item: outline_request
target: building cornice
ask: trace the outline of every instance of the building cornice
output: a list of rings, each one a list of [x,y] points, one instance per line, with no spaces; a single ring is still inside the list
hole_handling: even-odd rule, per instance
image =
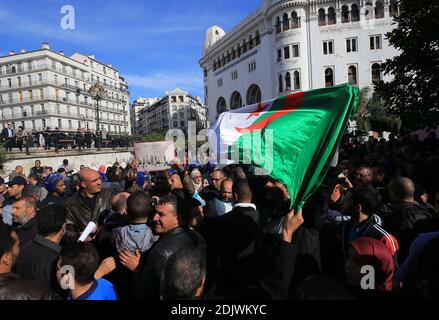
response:
[[[307,9],[311,3],[310,1],[306,0],[295,0],[291,1],[280,3],[275,4],[270,7],[266,10],[264,14],[266,18],[270,18],[278,12],[287,9],[301,7],[301,8],[306,7]],[[323,1],[332,2],[335,0],[320,0]]]

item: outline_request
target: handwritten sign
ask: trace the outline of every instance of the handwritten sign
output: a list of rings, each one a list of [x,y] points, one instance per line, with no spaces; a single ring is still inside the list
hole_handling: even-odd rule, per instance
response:
[[[170,168],[169,164],[170,164],[173,159],[175,159],[174,142],[172,141],[160,141],[158,142],[152,142],[134,143],[134,153],[135,157],[138,162],[138,171],[147,172],[160,171],[165,170]]]

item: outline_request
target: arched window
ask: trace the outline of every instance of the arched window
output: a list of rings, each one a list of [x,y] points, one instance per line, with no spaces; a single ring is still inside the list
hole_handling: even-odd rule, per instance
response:
[[[249,37],[249,46],[248,47],[250,51],[253,47],[254,45],[253,42],[253,38],[251,34]]]
[[[351,84],[356,85],[358,84],[357,79],[357,68],[354,66],[349,66],[348,71],[348,82]]]
[[[360,20],[360,13],[357,5],[356,4],[352,4],[351,9],[351,20],[352,22],[356,22]]]
[[[294,90],[300,90],[300,75],[298,71],[296,71],[293,73],[294,85]]]
[[[276,27],[276,34],[280,33],[281,31],[281,26],[280,17],[277,17],[276,20],[275,29]]]
[[[226,102],[224,98],[222,97],[220,97],[217,102],[217,113],[220,114],[226,111],[227,109]]]
[[[259,31],[256,31],[255,38],[255,44],[256,46],[260,44],[260,36]]]
[[[366,20],[373,19],[373,9],[374,9],[371,2],[367,2],[365,6],[365,18]]]
[[[326,14],[324,9],[322,8],[318,10],[318,25],[321,26],[326,25]]]
[[[16,66],[12,66],[11,69],[11,73],[16,73]]]
[[[334,78],[333,69],[331,68],[326,68],[325,71],[325,87],[329,87],[334,85]]]
[[[232,93],[231,98],[230,107],[232,110],[237,109],[242,107],[242,99],[240,93],[237,91],[236,91]]]
[[[229,63],[231,58],[230,52],[228,50],[227,52],[226,59],[226,63]]]
[[[285,89],[286,91],[290,91],[291,89],[291,77],[289,72],[287,72],[285,76],[285,84],[286,88]]]
[[[390,1],[389,12],[390,16],[395,17],[399,15],[399,7],[397,1],[398,0],[392,0]]]
[[[236,52],[234,47],[232,47],[232,51],[231,58],[233,61],[236,57]]]
[[[237,45],[237,57],[239,58],[241,55],[241,48],[239,42]]]
[[[245,40],[244,38],[242,48],[242,53],[244,54],[247,50],[247,44]]]
[[[328,25],[331,25],[336,24],[336,14],[334,8],[330,7],[329,9],[328,7]]]
[[[283,16],[283,20],[282,23],[283,27],[283,31],[288,30],[290,27],[289,22],[289,18],[287,13],[286,12]]]
[[[372,83],[378,83],[382,80],[381,65],[378,63],[374,63],[372,66]]]
[[[342,7],[341,16],[341,22],[344,23],[348,23],[350,19],[349,14],[349,9],[347,5],[343,5]]]
[[[293,29],[300,28],[300,18],[298,16],[296,11],[293,11],[291,15],[291,28]]]
[[[247,105],[250,105],[255,104],[261,102],[261,92],[260,88],[256,84],[252,84],[249,88],[247,92]]]
[[[279,75],[278,82],[279,80],[279,93],[283,92],[283,79],[282,75]]]
[[[375,18],[378,19],[384,18],[384,7],[382,2],[380,1],[376,1],[375,6]]]

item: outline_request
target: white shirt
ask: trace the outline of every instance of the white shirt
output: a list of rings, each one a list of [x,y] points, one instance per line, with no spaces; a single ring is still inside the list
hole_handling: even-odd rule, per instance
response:
[[[8,128],[8,137],[13,137],[13,133],[12,129]]]
[[[249,207],[254,209],[255,211],[256,209],[256,208],[255,204],[251,203],[238,203],[233,207],[240,207],[247,208]]]

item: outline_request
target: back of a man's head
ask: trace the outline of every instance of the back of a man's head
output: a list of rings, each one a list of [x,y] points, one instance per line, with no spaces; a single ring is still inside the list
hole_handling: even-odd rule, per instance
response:
[[[23,188],[22,197],[30,197],[38,201],[41,199],[41,195],[42,191],[40,187],[36,186],[37,185],[28,184]]]
[[[60,267],[67,266],[73,267],[74,272],[74,279],[77,284],[82,285],[86,285],[92,283],[94,280],[94,275],[99,265],[99,256],[97,251],[94,246],[90,243],[86,242],[73,242],[62,248],[60,254]]]
[[[56,234],[61,230],[62,226],[66,223],[67,211],[66,207],[62,205],[51,204],[44,207],[39,211],[38,216],[37,228],[39,236],[45,237]]]
[[[411,179],[403,177],[397,177],[390,182],[389,187],[389,194],[392,202],[396,203],[401,202],[413,202],[415,193],[415,185]]]
[[[353,206],[361,205],[362,213],[369,215],[374,214],[381,204],[381,196],[377,190],[370,186],[358,186],[351,189],[352,196]]]
[[[128,197],[126,204],[127,204],[127,214],[129,219],[134,222],[147,219],[150,214],[151,214],[152,210],[151,201],[151,197],[143,191],[136,191]]]
[[[247,181],[243,180],[245,181],[241,181],[238,183],[233,185],[233,191],[236,196],[239,203],[251,203],[253,195],[250,186]]]
[[[127,203],[127,201],[130,196],[130,194],[126,192],[122,192],[113,196],[112,201],[112,208],[116,213],[120,214],[124,214],[126,209]]]
[[[206,263],[204,254],[201,251],[194,248],[185,248],[178,251],[171,256],[167,262],[164,277],[165,281],[164,298],[171,300],[184,299],[188,300],[198,298],[202,291],[202,286],[204,285],[204,281],[206,269]]]

